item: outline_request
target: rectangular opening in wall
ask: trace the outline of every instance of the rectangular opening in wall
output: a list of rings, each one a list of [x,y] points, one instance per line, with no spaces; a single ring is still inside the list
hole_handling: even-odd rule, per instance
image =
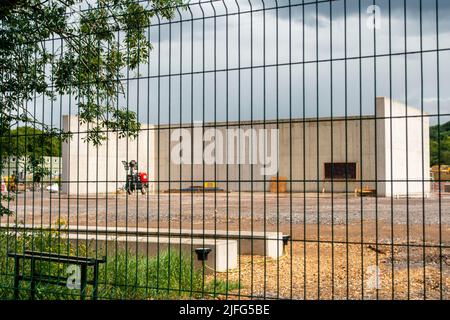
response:
[[[324,165],[325,175],[325,179],[329,180],[333,179],[334,180],[356,180],[356,167],[357,167],[355,162],[350,162],[352,163],[325,163]]]

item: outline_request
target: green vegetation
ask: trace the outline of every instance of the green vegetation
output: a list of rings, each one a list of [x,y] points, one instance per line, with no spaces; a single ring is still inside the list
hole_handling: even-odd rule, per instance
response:
[[[430,127],[430,154],[431,152],[430,160],[432,166],[438,164],[446,165],[450,165],[450,121],[440,126],[440,129],[438,125]],[[440,148],[440,160],[439,157],[439,146]],[[440,145],[438,144],[440,139]]]
[[[4,136],[12,126],[19,124],[39,124],[43,131],[54,134],[64,134],[59,130],[43,123],[29,110],[27,102],[41,96],[48,99],[54,99],[58,96],[69,94],[77,97],[77,107],[80,123],[91,123],[85,140],[97,145],[106,139],[104,129],[113,130],[121,136],[136,137],[140,127],[136,114],[127,107],[120,105],[119,97],[126,94],[121,80],[124,76],[124,70],[138,72],[139,66],[147,63],[151,45],[146,34],[152,18],[157,12],[161,18],[171,20],[175,14],[175,6],[182,4],[181,0],[156,0],[143,4],[129,0],[99,0],[87,10],[78,10],[73,13],[84,0],[57,0],[53,1],[31,0],[11,0],[0,4],[0,19],[2,27],[0,35],[0,69],[9,77],[2,77],[0,88],[0,136]],[[57,48],[42,44],[52,39],[62,39]]]
[[[99,278],[99,299],[162,299],[197,298],[212,298],[238,288],[238,284],[216,280],[209,280],[204,277],[201,269],[194,269],[191,263],[191,257],[174,250],[159,253],[159,257],[151,257],[137,256],[129,251],[127,255],[123,253],[109,256],[106,264],[101,264]],[[12,232],[0,231],[0,300],[13,299],[13,276],[14,266],[13,259],[6,257],[7,247],[10,251],[17,252],[33,249],[39,251],[85,256],[88,251],[90,256],[95,256],[95,252],[82,245],[72,246],[58,231],[46,232],[37,232],[26,234]],[[80,290],[71,290],[65,287],[42,283],[37,285],[36,292],[36,299],[80,299]],[[38,273],[60,277],[63,282],[69,276],[66,272],[68,265],[60,263],[36,262],[36,269]],[[30,285],[23,280],[20,289],[20,299],[29,299]],[[30,273],[30,263],[28,260],[21,271],[25,273]],[[87,298],[92,293],[92,286],[87,287]],[[89,279],[92,279],[92,274],[88,274]]]
[[[52,100],[59,96],[70,95],[77,97],[76,107],[80,124],[90,123],[85,140],[95,145],[101,144],[106,138],[106,131],[114,131],[121,137],[135,138],[140,130],[140,124],[132,106],[124,106],[118,98],[125,96],[126,91],[121,80],[125,75],[125,71],[139,73],[139,67],[147,63],[152,46],[148,39],[147,31],[153,17],[158,13],[159,18],[170,20],[174,17],[183,0],[150,0],[144,4],[133,0],[99,0],[87,10],[78,10],[78,5],[85,0],[56,0],[52,1],[32,0],[8,0],[0,2],[0,66],[3,76],[0,83],[0,139],[8,137],[11,129],[17,126],[36,126],[48,135],[63,139],[69,138],[72,134],[49,125],[29,109],[29,103],[39,97],[39,101]],[[0,203],[0,216],[14,214]],[[57,38],[57,45],[45,45],[46,41]],[[0,201],[9,201],[0,191]],[[0,160],[0,173],[4,164]]]
[[[26,126],[11,130],[0,138],[0,156],[29,156],[38,159],[44,156],[52,156],[61,157],[61,140],[54,136],[55,135],[48,134],[40,130],[30,127]]]

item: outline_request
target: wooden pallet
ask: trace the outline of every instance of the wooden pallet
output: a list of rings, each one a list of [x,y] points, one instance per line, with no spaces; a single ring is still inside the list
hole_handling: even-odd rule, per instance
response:
[[[355,195],[360,197],[371,196],[376,196],[376,190],[368,187],[364,187],[363,189],[359,188],[355,189]]]

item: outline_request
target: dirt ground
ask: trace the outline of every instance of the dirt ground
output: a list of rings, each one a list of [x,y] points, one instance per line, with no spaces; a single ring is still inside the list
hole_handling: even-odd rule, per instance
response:
[[[279,260],[261,257],[241,256],[239,263],[240,267],[227,273],[215,274],[218,279],[241,282],[241,289],[232,291],[230,296],[222,298],[236,299],[240,296],[244,299],[252,298],[281,299],[404,299],[449,299],[450,277],[450,251],[446,249],[441,251],[437,248],[410,248],[409,253],[406,247],[380,246],[335,244],[295,243],[292,247],[288,247],[285,255]]]
[[[219,278],[240,281],[242,289],[233,291],[228,298],[240,297],[305,299],[449,299],[450,290],[450,194],[433,195],[429,198],[394,199],[388,198],[360,198],[350,194],[293,194],[247,193],[187,194],[113,195],[93,197],[71,197],[46,193],[20,193],[15,201],[10,203],[10,209],[15,212],[14,217],[2,218],[1,225],[9,223],[54,224],[60,219],[72,225],[88,225],[146,227],[197,228],[229,230],[277,230],[292,236],[283,258],[277,260],[256,256],[239,256],[239,269],[214,275]]]

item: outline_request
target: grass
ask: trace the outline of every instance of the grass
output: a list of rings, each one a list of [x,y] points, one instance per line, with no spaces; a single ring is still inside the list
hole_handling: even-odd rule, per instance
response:
[[[157,256],[149,257],[121,252],[109,256],[106,263],[101,265],[99,272],[99,286],[98,291],[99,299],[160,299],[215,298],[239,287],[236,282],[226,282],[222,280],[208,280],[201,269],[195,269],[193,263],[195,258],[175,250],[163,251]],[[12,258],[7,258],[7,251],[20,252],[24,250],[31,249],[38,251],[84,256],[95,256],[95,252],[90,251],[83,245],[73,246],[56,231],[48,232],[40,231],[33,234],[0,232],[0,300],[13,299],[14,277],[14,267]],[[38,282],[36,289],[36,299],[49,300],[80,299],[80,290]],[[37,262],[36,269],[39,274],[57,276],[64,283],[69,275],[67,271],[68,264],[59,263]],[[19,299],[29,299],[30,293],[30,284],[23,280],[20,287]],[[26,261],[21,268],[22,272],[26,274],[30,272],[30,262]],[[88,286],[86,296],[90,297],[92,290],[92,286]],[[88,279],[92,279],[92,270],[88,270]]]

